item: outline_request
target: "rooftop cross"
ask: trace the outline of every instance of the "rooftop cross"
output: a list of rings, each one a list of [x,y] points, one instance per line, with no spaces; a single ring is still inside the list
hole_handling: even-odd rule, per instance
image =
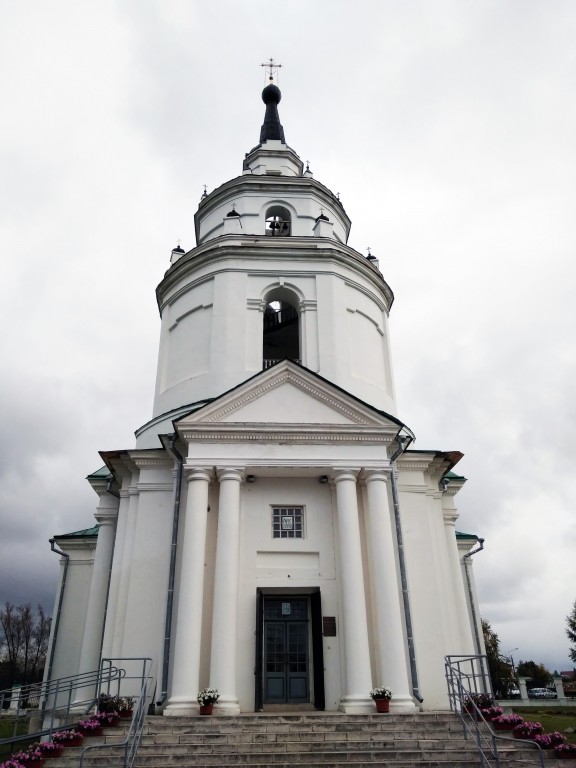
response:
[[[274,79],[274,70],[278,70],[283,65],[274,63],[274,59],[270,58],[268,63],[263,63],[259,66],[268,68],[268,78],[272,83]]]

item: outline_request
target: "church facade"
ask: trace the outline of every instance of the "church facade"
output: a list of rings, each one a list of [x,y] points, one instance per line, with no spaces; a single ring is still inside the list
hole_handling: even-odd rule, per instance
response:
[[[397,415],[388,330],[393,294],[373,257],[367,258],[347,245],[351,222],[338,197],[319,182],[286,142],[278,111],[281,91],[272,83],[264,89],[265,117],[258,145],[245,155],[241,174],[203,197],[195,217],[196,247],[187,252],[178,247],[156,292],[162,325],[152,419],[137,430],[135,448],[100,453],[106,466],[87,478],[99,497],[95,527],[54,538],[63,566],[49,654],[51,679],[97,668],[101,658],[150,657],[155,661],[158,709],[169,715],[197,713],[196,693],[208,685],[220,691],[218,711],[231,714],[278,708],[372,712],[371,689],[382,684],[392,689],[391,711],[448,708],[443,657],[483,652],[470,554],[480,540],[456,532],[455,496],[465,480],[452,471],[462,453],[413,449],[414,434]]]

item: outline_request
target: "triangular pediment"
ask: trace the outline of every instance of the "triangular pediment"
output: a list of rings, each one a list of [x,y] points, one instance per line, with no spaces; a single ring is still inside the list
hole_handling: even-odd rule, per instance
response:
[[[254,432],[260,429],[265,431],[334,432],[346,433],[373,432],[396,434],[402,425],[393,417],[385,415],[304,368],[288,361],[283,362],[252,378],[203,407],[178,421],[176,425],[180,434],[210,428]]]

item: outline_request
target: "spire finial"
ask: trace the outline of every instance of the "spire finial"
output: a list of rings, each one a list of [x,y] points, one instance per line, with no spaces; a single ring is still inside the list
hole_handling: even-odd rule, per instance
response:
[[[281,93],[279,87],[273,83],[274,71],[283,65],[275,64],[271,57],[268,64],[263,64],[259,65],[269,69],[269,83],[262,92],[262,99],[266,105],[266,109],[264,121],[260,134],[260,145],[269,140],[278,140],[285,144],[285,140],[283,128],[280,122],[277,106],[281,99]]]
[[[274,79],[274,70],[278,70],[283,65],[274,63],[274,59],[270,58],[268,63],[263,63],[259,66],[268,68],[268,78],[271,84]]]

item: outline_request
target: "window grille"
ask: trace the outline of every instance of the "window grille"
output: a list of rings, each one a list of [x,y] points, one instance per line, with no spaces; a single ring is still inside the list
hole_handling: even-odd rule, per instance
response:
[[[303,538],[303,507],[272,507],[272,526],[273,538]]]

